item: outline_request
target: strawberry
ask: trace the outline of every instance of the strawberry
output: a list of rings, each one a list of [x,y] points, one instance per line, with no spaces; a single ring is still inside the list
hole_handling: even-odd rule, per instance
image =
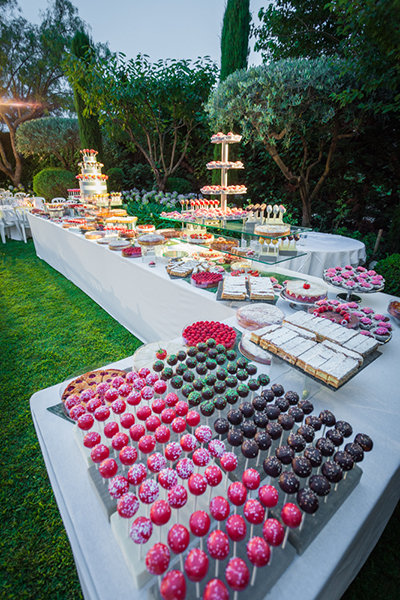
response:
[[[303,288],[306,289],[310,289],[310,284],[306,282],[306,283],[303,284]]]
[[[156,351],[156,355],[157,359],[162,360],[164,360],[167,356],[167,351],[164,349],[160,348]]]

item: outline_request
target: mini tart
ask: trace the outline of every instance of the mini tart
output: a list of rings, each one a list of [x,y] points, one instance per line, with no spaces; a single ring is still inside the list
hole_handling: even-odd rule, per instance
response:
[[[122,249],[122,256],[129,258],[133,258],[142,256],[142,251],[140,247],[132,246]]]
[[[222,237],[221,237],[214,239],[211,244],[211,248],[218,251],[233,252],[233,249],[238,246],[238,240],[228,240]]]
[[[136,228],[137,233],[140,234],[145,233],[143,234],[151,233],[155,231],[155,226],[150,224],[143,224],[141,225],[137,225]]]
[[[130,247],[131,243],[128,241],[121,240],[117,239],[118,240],[111,241],[108,245],[109,249],[115,251]]]
[[[164,243],[165,243],[165,239],[162,235],[155,233],[147,233],[149,234],[140,235],[137,240],[140,245],[145,246],[153,246],[160,245]]]
[[[90,231],[86,233],[85,234],[85,238],[91,240],[96,240],[104,237],[105,235],[105,233],[101,231]]]
[[[104,370],[97,370],[88,372],[76,378],[67,384],[63,391],[61,399],[64,404],[68,397],[75,394],[80,395],[81,392],[91,387],[96,386],[100,383],[105,382],[110,383],[115,377],[120,376],[124,378],[126,377],[126,372],[118,369],[108,369]]]
[[[391,332],[387,329],[383,327],[379,327],[375,329],[372,332],[375,338],[380,341],[383,342],[387,341],[390,337],[391,336]]]
[[[170,228],[166,228],[168,229],[160,229],[156,230],[156,233],[163,236],[165,239],[180,238],[182,234],[181,230]]]

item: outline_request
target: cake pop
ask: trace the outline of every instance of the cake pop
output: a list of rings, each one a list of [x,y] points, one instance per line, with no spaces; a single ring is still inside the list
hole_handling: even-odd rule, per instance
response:
[[[198,473],[194,473],[189,477],[188,482],[188,488],[191,493],[197,497],[197,496],[203,495],[207,488],[207,481],[204,476]]]
[[[194,547],[189,553],[185,560],[184,567],[187,577],[192,581],[197,583],[203,579],[206,575],[208,571],[209,565],[209,560],[205,552],[200,549]]]
[[[223,435],[228,432],[229,428],[229,422],[224,418],[219,418],[215,420],[214,424],[214,428],[215,432],[219,435]]]
[[[368,452],[372,450],[373,446],[373,442],[371,438],[366,434],[358,433],[355,437],[354,442],[360,445],[362,449],[364,452]]]
[[[250,578],[250,574],[248,568],[246,564],[242,559],[238,558],[232,558],[229,562],[226,568],[225,573],[226,580],[228,584],[233,590],[238,591],[245,589],[249,583]]]
[[[90,432],[85,435],[83,440],[83,444],[86,448],[91,449],[93,448],[101,442],[101,437],[99,433],[97,432]]]
[[[287,494],[295,494],[298,490],[300,485],[299,480],[293,472],[289,471],[286,471],[280,474],[279,480],[279,484],[282,490]]]
[[[335,428],[335,429],[328,430],[326,433],[326,438],[330,440],[334,445],[336,447],[340,447],[338,446],[342,445],[344,439],[342,433],[341,435],[340,431]]]
[[[229,504],[225,497],[219,496],[215,496],[210,502],[210,513],[213,518],[219,522],[225,520],[229,516],[230,510]]]
[[[353,458],[354,462],[360,462],[363,460],[364,456],[364,452],[360,445],[359,444],[354,442],[355,443],[350,443],[346,444],[344,450]]]
[[[270,559],[271,552],[269,546],[263,538],[259,537],[252,537],[247,543],[246,550],[249,561],[256,567],[262,567],[268,564]]]
[[[329,494],[331,487],[329,482],[327,478],[323,475],[312,475],[309,480],[309,488],[319,496],[326,496]]]
[[[156,543],[146,554],[145,562],[147,570],[153,575],[160,575],[164,573],[168,568],[170,560],[170,553],[168,547],[160,543]]]
[[[125,413],[120,416],[120,422],[121,426],[125,429],[130,429],[130,428],[135,422],[135,418],[133,414],[131,413]]]
[[[289,434],[287,442],[290,447],[297,453],[301,452],[305,449],[306,445],[306,441],[305,440],[301,435],[292,433],[290,434]]]
[[[202,447],[197,449],[196,449],[193,454],[193,462],[195,466],[202,467],[206,467],[210,461],[211,457],[209,452],[206,448]]]
[[[118,424],[114,421],[113,421],[106,424],[103,431],[105,436],[109,439],[112,439],[114,435],[115,435],[119,432],[119,428]]]
[[[275,453],[276,457],[279,459],[282,464],[286,465],[290,464],[295,454],[293,449],[288,445],[283,445],[276,448]]]
[[[245,520],[241,516],[237,515],[231,515],[227,520],[226,525],[226,529],[227,533],[231,540],[235,542],[242,541],[246,536],[247,532],[247,528]]]
[[[248,490],[254,490],[258,488],[260,484],[260,476],[257,470],[256,470],[252,468],[245,470],[242,476],[242,482]]]
[[[199,443],[206,444],[210,442],[212,438],[212,431],[210,427],[206,426],[199,426],[195,431],[195,436],[196,438]]]
[[[313,428],[309,425],[303,425],[298,428],[296,433],[297,435],[301,435],[307,443],[311,443],[313,440],[315,436],[315,432]]]
[[[159,494],[159,486],[154,480],[148,479],[141,483],[138,494],[141,501],[146,504],[151,504],[158,498]]]
[[[187,500],[187,491],[182,485],[177,485],[168,491],[168,497],[167,495],[168,502],[171,508],[178,509],[182,508],[186,504]]]
[[[322,456],[327,457],[332,456],[335,450],[335,447],[331,441],[325,438],[321,437],[317,441],[315,445],[316,448],[321,452]]]
[[[176,470],[177,475],[183,480],[187,480],[194,472],[194,464],[192,460],[188,458],[183,458],[178,461],[175,468]]]
[[[298,491],[297,496],[297,501],[299,506],[305,513],[310,514],[314,514],[318,510],[319,504],[318,498],[316,494],[312,490],[308,488],[303,488]]]
[[[204,475],[206,479],[207,483],[211,488],[217,486],[221,483],[222,479],[222,472],[220,468],[218,466],[214,465],[209,465],[205,470]]]
[[[109,481],[108,489],[110,496],[115,499],[118,499],[129,491],[129,483],[127,479],[120,475],[118,475]]]
[[[117,506],[117,511],[120,517],[129,519],[133,517],[136,513],[139,507],[139,501],[137,497],[131,492],[127,492],[118,499]]]
[[[152,523],[150,519],[145,517],[139,517],[132,523],[129,534],[132,540],[137,544],[145,544],[150,538],[152,534],[153,528]]]
[[[134,464],[128,471],[127,476],[128,481],[131,485],[135,486],[139,485],[146,479],[147,473],[146,467],[141,463]]]
[[[310,426],[315,430],[313,431],[318,431],[320,430],[322,426],[322,422],[320,418],[314,415],[308,415],[305,420],[305,424]]]
[[[156,500],[152,506],[150,512],[150,517],[153,524],[159,526],[165,525],[170,519],[171,515],[171,509],[168,503],[164,500]]]
[[[108,479],[112,477],[116,474],[118,470],[118,466],[115,460],[113,459],[107,458],[100,463],[99,470],[100,475],[105,479]]]
[[[150,454],[154,449],[156,445],[156,441],[154,437],[150,435],[145,435],[140,438],[138,445],[139,450],[144,454]]]
[[[157,442],[161,444],[163,444],[167,443],[170,439],[170,431],[168,427],[164,425],[159,425],[154,432],[154,436]]]
[[[269,476],[274,478],[279,476],[281,474],[282,470],[282,465],[278,458],[274,457],[269,457],[264,460],[263,465],[264,472]]]
[[[258,454],[259,453],[259,449],[257,444],[255,440],[247,439],[242,443],[241,448],[242,453],[246,458],[247,459],[251,459],[255,458]],[[246,464],[247,466],[247,461]]]
[[[264,523],[263,528],[263,536],[264,538],[270,546],[276,547],[281,545],[284,539],[285,532],[283,527],[281,523],[276,519],[272,518],[268,518]]]
[[[186,583],[185,578],[182,572],[178,570],[172,570],[167,573],[161,582],[160,591],[163,600],[185,600],[186,594]]]
[[[169,490],[173,488],[178,482],[178,476],[175,470],[171,468],[165,468],[159,472],[158,477],[158,482],[164,489]]]
[[[244,504],[247,498],[247,490],[245,486],[241,482],[237,481],[229,485],[227,493],[228,498],[231,503],[235,506],[240,506]]]
[[[167,462],[164,456],[164,455],[159,452],[156,452],[148,457],[147,462],[147,466],[149,470],[153,473],[158,473],[163,469],[166,467]]]
[[[312,466],[310,461],[304,456],[299,456],[301,457],[296,457],[292,459],[292,468],[294,473],[298,476],[302,478],[306,478],[311,474],[312,470]]]
[[[190,517],[189,522],[191,533],[197,537],[201,537],[206,536],[210,528],[210,524],[211,524],[209,515],[204,511],[198,510],[193,513]]]
[[[167,537],[167,542],[171,550],[176,554],[180,554],[186,550],[188,546],[190,541],[190,537],[189,532],[186,527],[180,524],[175,524],[169,529]]]
[[[209,581],[206,586],[203,593],[203,600],[229,600],[229,592],[226,586],[220,579],[214,578]]]
[[[341,420],[340,420],[336,422],[335,427],[342,435],[345,439],[351,436],[353,432],[353,428],[352,427],[348,422]]]
[[[171,442],[166,446],[164,454],[166,459],[171,462],[175,462],[174,461],[179,459],[182,453],[182,450],[181,445],[175,442]]]
[[[352,469],[354,465],[354,461],[351,455],[345,451],[339,451],[337,452],[336,452],[333,458],[335,462],[339,465],[342,470],[345,471],[345,476],[346,478],[346,473]]]
[[[278,490],[273,486],[269,485],[265,485],[260,488],[258,493],[260,501],[264,506],[268,508],[272,508],[277,505],[279,499],[279,495]]]
[[[225,443],[217,439],[216,439],[209,441],[208,448],[209,450],[211,455],[215,458],[220,458],[225,451]]]

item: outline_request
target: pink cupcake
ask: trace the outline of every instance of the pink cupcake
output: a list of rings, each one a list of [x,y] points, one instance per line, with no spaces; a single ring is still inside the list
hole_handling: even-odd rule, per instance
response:
[[[377,327],[373,332],[374,335],[376,339],[382,342],[383,342],[387,341],[390,337],[390,332],[387,328],[381,327]]]
[[[345,269],[348,270],[353,270],[353,267],[350,265],[345,265]]]
[[[374,314],[374,310],[370,307],[365,307],[361,309],[362,312],[367,315],[370,314]]]
[[[370,271],[367,271],[368,276],[373,277],[371,276],[375,276],[377,275],[376,271],[372,270],[368,270]]]
[[[366,281],[365,281],[358,284],[359,286],[360,291],[369,291],[373,289],[373,286],[369,283]]]
[[[387,328],[390,332],[392,329],[392,325],[390,323],[383,321],[381,321],[377,323],[377,327],[379,328],[380,327]]]
[[[370,330],[373,323],[371,319],[367,317],[362,317],[359,321],[361,329]]]
[[[344,279],[348,279],[347,280],[352,278],[352,274],[347,271],[344,271],[341,275]]]
[[[372,318],[376,321],[385,321],[383,322],[389,321],[389,317],[386,316],[382,314],[376,313]]]
[[[341,286],[344,280],[343,279],[341,276],[336,276],[332,278],[332,284],[337,286]]]
[[[360,266],[359,265],[356,269],[357,272],[362,273],[366,272],[368,270],[364,267]]]
[[[357,311],[353,311],[352,314],[358,318],[360,318],[364,317],[364,314],[361,312]]]

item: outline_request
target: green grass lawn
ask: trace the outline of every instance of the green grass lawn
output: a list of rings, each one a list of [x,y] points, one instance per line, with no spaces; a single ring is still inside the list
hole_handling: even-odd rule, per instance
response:
[[[8,242],[0,247],[0,287],[1,419],[3,430],[0,460],[0,494],[2,534],[0,538],[0,598],[62,600],[82,597],[71,551],[52,492],[30,415],[29,400],[34,392],[60,382],[72,374],[130,356],[141,343],[121,326],[87,296],[61,275],[36,257],[32,243]],[[397,597],[400,582],[396,549],[400,531],[397,511],[392,518],[375,550],[359,575],[344,596],[344,600],[386,600]]]

